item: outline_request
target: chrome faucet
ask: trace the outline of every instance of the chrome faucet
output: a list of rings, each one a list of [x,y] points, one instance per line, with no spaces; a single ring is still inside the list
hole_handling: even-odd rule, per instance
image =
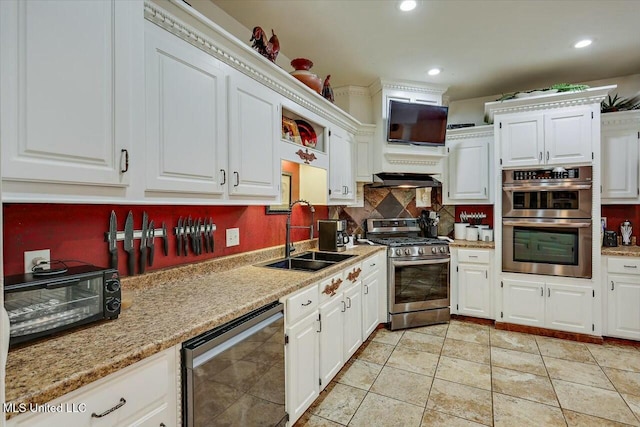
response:
[[[313,239],[313,229],[314,217],[315,209],[311,203],[305,200],[297,200],[290,203],[289,208],[286,224],[286,231],[285,254],[285,258],[290,258],[291,252],[295,251],[291,242],[290,230],[293,228],[308,228],[310,231],[310,239]],[[294,204],[305,204],[308,206],[311,213],[311,222],[309,226],[291,226],[291,217]]]

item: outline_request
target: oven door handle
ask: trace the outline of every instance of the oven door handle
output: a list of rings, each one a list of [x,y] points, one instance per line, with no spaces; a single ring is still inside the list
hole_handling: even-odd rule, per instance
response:
[[[438,264],[444,264],[450,262],[450,258],[438,258],[436,259],[427,259],[411,261],[402,261],[394,260],[392,261],[394,266],[413,266],[417,265]]]
[[[503,184],[503,190],[507,192],[511,192],[534,191],[542,191],[565,190],[588,190],[592,189],[592,182],[587,182],[585,183],[571,183],[527,184]]]
[[[503,225],[510,226],[544,227],[551,228],[588,228],[592,226],[592,222],[590,221],[577,220],[577,221],[572,220],[550,219],[539,219],[535,220],[517,219],[503,219]]]

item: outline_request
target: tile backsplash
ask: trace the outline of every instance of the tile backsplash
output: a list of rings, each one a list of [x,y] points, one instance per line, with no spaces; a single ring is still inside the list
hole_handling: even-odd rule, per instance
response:
[[[453,232],[454,214],[454,206],[442,206],[442,188],[434,187],[431,192],[431,207],[416,207],[416,189],[388,188],[374,188],[364,185],[364,207],[350,207],[338,206],[329,208],[329,218],[347,220],[347,231],[351,234],[364,234],[364,224],[366,219],[371,218],[417,218],[423,209],[436,211],[441,219],[438,225],[438,235],[448,235]]]

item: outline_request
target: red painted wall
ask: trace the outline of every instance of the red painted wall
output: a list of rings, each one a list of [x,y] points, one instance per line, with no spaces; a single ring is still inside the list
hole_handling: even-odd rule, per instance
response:
[[[169,255],[165,256],[162,250],[162,239],[156,238],[155,258],[153,267],[147,267],[147,271],[200,261],[207,259],[284,244],[286,215],[266,215],[264,206],[195,206],[131,205],[20,204],[8,204],[3,205],[4,225],[4,275],[20,274],[24,271],[24,251],[51,249],[51,260],[78,260],[100,266],[109,266],[108,244],[104,241],[104,233],[108,231],[111,210],[116,212],[119,232],[123,230],[127,213],[131,210],[134,215],[134,229],[141,229],[143,211],[147,212],[150,220],[154,220],[157,229],[165,221],[170,232],[169,245]],[[176,240],[173,230],[179,218],[189,216],[195,218],[212,217],[218,229],[214,232],[215,252],[196,256],[191,253],[186,257],[176,255]],[[294,207],[292,223],[296,225],[306,225],[311,221],[308,207],[298,205]],[[226,248],[226,228],[240,228],[240,246]],[[119,254],[119,270],[122,276],[127,276],[127,255],[120,240],[118,244]],[[292,230],[292,241],[309,239],[308,230]],[[328,218],[328,206],[316,206],[315,220]],[[139,254],[138,248],[139,240],[135,241],[137,274]]]
[[[486,224],[492,227],[496,227],[499,225],[494,225],[494,205],[455,205],[455,222],[461,222],[460,215],[462,212],[466,212],[467,214],[476,213],[482,213],[486,214],[486,218],[481,221],[481,224]]]
[[[624,220],[628,220],[632,223],[633,229],[632,236],[636,236],[636,241],[640,241],[640,205],[603,205],[601,208],[601,216],[607,218],[607,230],[616,231],[620,237],[620,225]]]

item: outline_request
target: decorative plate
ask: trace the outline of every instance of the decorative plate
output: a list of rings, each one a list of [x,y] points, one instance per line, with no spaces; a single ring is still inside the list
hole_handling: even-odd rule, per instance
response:
[[[303,120],[296,120],[298,127],[299,133],[302,141],[302,145],[307,146],[305,147],[315,148],[317,143],[317,136],[313,127],[307,122]]]

